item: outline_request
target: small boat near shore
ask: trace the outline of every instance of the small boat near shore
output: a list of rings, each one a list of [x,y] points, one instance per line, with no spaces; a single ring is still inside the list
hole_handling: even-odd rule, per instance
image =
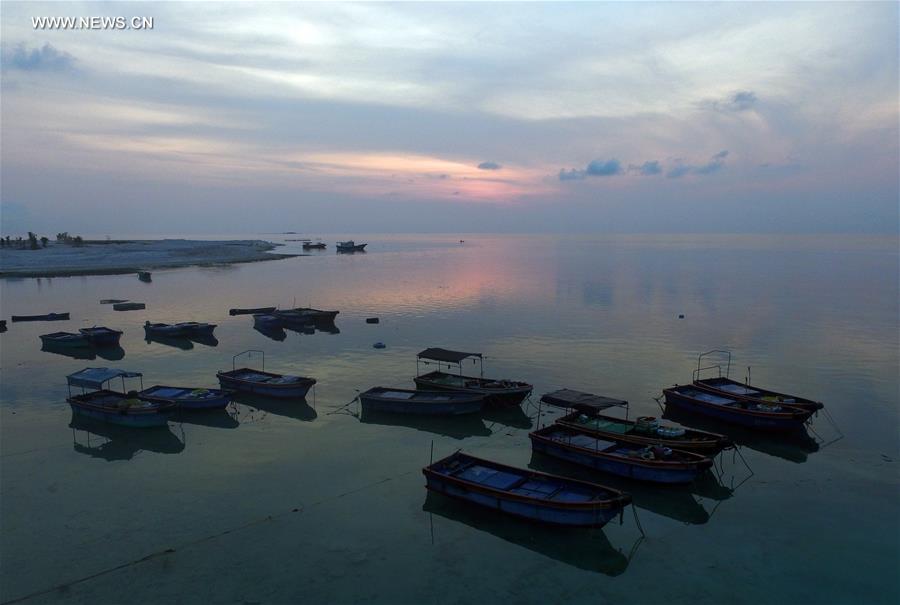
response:
[[[723,396],[699,389],[690,384],[663,389],[666,407],[672,407],[713,417],[719,420],[762,430],[779,430],[783,431],[799,429],[812,415],[814,411],[784,404],[761,403]]]
[[[161,403],[142,400],[134,390],[125,392],[125,378],[142,377],[140,373],[110,368],[85,368],[66,377],[70,395],[66,398],[74,413],[110,423],[139,428],[166,426],[170,415],[174,412],[177,406],[173,403]],[[120,393],[106,388],[109,382],[117,377],[122,379],[123,391]],[[70,391],[73,386],[82,388],[82,395],[72,395]],[[90,393],[84,389],[93,389]]]
[[[755,386],[744,384],[726,377],[714,377],[716,378],[700,379],[694,380],[693,385],[702,390],[728,397],[732,397],[751,402],[766,404],[787,404],[791,406],[816,411],[824,407],[823,403],[797,396],[777,392]]]
[[[122,336],[123,331],[113,329],[102,326],[95,326],[90,328],[80,328],[79,331],[92,345],[100,347],[109,346],[115,346],[119,344],[120,337]]]
[[[337,252],[342,253],[364,252],[367,245],[367,243],[357,244],[352,240],[342,242],[337,242],[336,247]]]
[[[339,312],[338,310],[323,310],[312,308],[295,308],[286,310],[276,310],[270,313],[286,324],[333,323]]]
[[[218,371],[217,376],[221,387],[243,393],[262,395],[277,398],[284,398],[303,399],[316,382],[314,378],[273,373],[264,371],[264,352],[255,350],[241,352],[233,357],[233,371]],[[255,352],[263,354],[262,370],[247,368],[236,368],[234,362],[238,356]]]
[[[401,414],[428,415],[440,415],[449,416],[476,413],[482,410],[485,402],[485,396],[480,394],[458,393],[447,391],[426,391],[380,387],[374,387],[360,394],[360,403],[364,412],[385,412]]]
[[[326,244],[323,242],[315,242],[315,243],[307,241],[302,244],[302,248],[305,250],[318,249],[326,249]]]
[[[541,402],[558,407],[578,410],[590,413],[616,406],[623,407],[627,407],[629,403],[625,400],[621,400],[565,388],[556,391],[545,393],[541,398]]]
[[[677,426],[664,426],[656,422],[631,421],[597,413],[576,411],[556,420],[556,424],[578,430],[602,438],[623,441],[643,445],[660,445],[671,448],[712,456],[733,445],[732,441],[724,435]]]
[[[146,303],[128,302],[124,302],[120,303],[113,303],[113,309],[117,311],[141,310],[146,308]]]
[[[601,471],[632,479],[657,483],[689,483],[714,465],[711,458],[698,454],[656,445],[647,446],[619,440],[605,440],[587,432],[555,424],[529,433],[533,451],[538,452]]]
[[[158,336],[177,337],[207,336],[211,335],[217,326],[213,324],[194,322],[184,322],[173,324],[157,323],[146,321],[143,327],[147,333]]]
[[[414,381],[418,389],[429,391],[445,390],[485,395],[487,403],[498,405],[519,405],[533,390],[532,385],[525,382],[502,379],[483,378],[483,357],[481,353],[470,353],[437,348],[430,348],[420,352],[417,356],[417,371],[420,363],[428,364],[432,362],[456,364],[459,369],[459,374],[453,374],[439,370],[416,376]],[[461,362],[467,358],[478,359],[481,363],[481,375],[477,377],[462,375]]]
[[[99,304],[113,304],[124,303],[128,302],[128,299],[101,299]]]
[[[177,387],[161,385],[155,385],[139,392],[139,396],[142,400],[163,403],[173,403],[186,410],[219,409],[226,407],[230,399],[232,392],[228,390],[185,387]]]
[[[0,320],[0,332],[4,332],[7,331],[7,324],[6,320]]]
[[[468,455],[462,452],[457,452],[422,469],[428,490],[490,508],[525,519],[559,525],[601,527],[621,513],[632,500],[627,493],[596,484],[509,466]]]
[[[233,316],[240,315],[270,314],[276,310],[276,307],[271,307],[249,308],[235,308],[229,309],[229,315]]]
[[[138,272],[138,279],[144,282],[148,282],[148,283],[152,281],[152,277],[151,272],[147,271],[142,271]]]
[[[56,332],[39,336],[43,344],[55,347],[90,347],[91,343],[84,335],[67,332]]]
[[[51,313],[40,315],[15,315],[11,316],[12,323],[20,322],[43,321],[55,321],[70,320],[70,313],[66,312],[67,313]]]

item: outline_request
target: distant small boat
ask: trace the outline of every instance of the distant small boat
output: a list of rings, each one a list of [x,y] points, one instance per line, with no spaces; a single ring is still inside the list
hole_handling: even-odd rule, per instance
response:
[[[114,346],[118,345],[121,336],[124,332],[101,326],[95,326],[90,328],[80,328],[79,331],[90,343],[96,346]]]
[[[482,410],[485,400],[485,396],[480,394],[458,393],[447,391],[423,391],[382,387],[374,387],[360,394],[360,402],[364,412],[386,412],[406,414],[435,415],[456,415],[476,413]]]
[[[577,411],[556,420],[556,424],[576,429],[602,438],[619,440],[644,445],[661,445],[672,448],[709,455],[714,455],[733,444],[731,440],[723,435],[694,429],[631,421],[597,413],[592,414]]]
[[[529,433],[533,450],[591,468],[632,479],[658,483],[689,483],[713,465],[712,459],[702,455],[661,446],[646,446],[618,440],[606,440],[589,433],[561,425],[552,425]]]
[[[363,251],[367,245],[366,243],[361,244],[357,244],[352,240],[343,242],[339,242],[335,245],[338,252],[359,252]]]
[[[84,335],[66,332],[56,332],[39,336],[43,344],[59,347],[90,347],[90,341]]]
[[[221,387],[244,393],[255,394],[278,398],[292,398],[301,399],[305,397],[310,388],[317,383],[313,378],[273,373],[264,371],[264,353],[260,351],[245,351],[233,357],[233,371],[218,371],[217,376]],[[234,362],[238,356],[257,352],[263,355],[263,370],[258,370],[247,368],[234,368]]]
[[[314,243],[310,242],[305,242],[301,245],[304,250],[315,249],[326,249],[326,244],[323,242],[318,242]]]
[[[147,282],[151,282],[152,280],[151,272],[147,271],[140,271],[142,272],[138,272],[138,276],[141,281]]]
[[[483,358],[481,353],[470,353],[437,348],[428,348],[417,355],[417,370],[420,362],[429,363],[433,361],[455,364],[459,367],[459,374],[452,374],[439,370],[414,377],[417,388],[424,390],[446,390],[481,394],[486,396],[488,403],[508,405],[518,405],[531,393],[533,386],[525,382],[502,379],[483,378]],[[468,358],[476,358],[482,362],[482,375],[478,377],[462,375],[461,362]]]
[[[286,310],[276,310],[271,313],[279,318],[285,323],[295,323],[299,324],[312,323],[329,323],[334,321],[339,312],[336,310],[323,310],[311,308],[295,308]]]
[[[70,320],[70,313],[48,313],[50,314],[38,315],[24,315],[20,316],[14,315],[11,318],[12,322],[43,321],[51,321]]]
[[[457,452],[422,469],[428,490],[497,510],[520,518],[560,525],[585,526],[602,526],[622,512],[623,508],[632,501],[629,494],[600,485],[508,466]]]
[[[143,400],[161,403],[173,403],[184,409],[194,410],[205,409],[220,409],[226,407],[230,399],[232,392],[227,390],[156,385],[147,389],[140,391],[139,396]]]
[[[742,400],[766,404],[785,404],[815,411],[825,407],[822,403],[797,396],[777,392],[755,386],[744,384],[726,377],[693,380],[693,385],[703,390],[728,397],[734,397]]]
[[[7,331],[7,324],[6,320],[0,320],[0,332],[4,332]]]
[[[142,310],[146,308],[146,303],[127,302],[122,303],[117,303],[113,304],[113,309],[117,311]]]
[[[229,315],[233,316],[237,315],[260,314],[266,314],[271,313],[276,310],[276,307],[262,307],[260,308],[233,308],[229,310]]]
[[[152,335],[172,337],[184,336],[185,332],[183,328],[176,324],[170,324],[146,321],[144,325],[145,332]]]
[[[789,430],[800,429],[814,411],[784,404],[768,403],[760,403],[714,394],[691,385],[671,387],[663,390],[666,406],[670,406],[691,412],[702,414],[716,418],[722,421],[764,430]]]
[[[136,391],[124,392],[124,378],[141,377],[141,373],[131,372],[109,368],[86,368],[66,377],[70,395],[66,398],[74,413],[110,423],[139,428],[166,426],[170,415],[176,408],[175,403],[160,403],[141,400]],[[123,392],[119,393],[104,387],[114,378],[121,378],[123,383]],[[73,386],[82,387],[82,395],[72,395],[70,391]],[[89,393],[83,389],[95,389]]]
[[[128,299],[102,299],[101,301],[100,299],[100,304],[112,304],[123,303],[128,302]]]

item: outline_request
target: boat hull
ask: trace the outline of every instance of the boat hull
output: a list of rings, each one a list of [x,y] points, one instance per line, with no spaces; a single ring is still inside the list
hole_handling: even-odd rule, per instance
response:
[[[106,346],[115,346],[119,344],[122,333],[121,331],[113,330],[93,332],[81,328],[80,331],[85,338],[92,344],[99,347]]]
[[[721,421],[760,430],[775,431],[790,431],[800,429],[813,412],[783,405],[785,412],[767,412],[746,410],[742,408],[736,409],[709,403],[684,395],[672,389],[664,389],[666,406],[670,406],[690,412],[701,414],[714,418]]]
[[[58,333],[58,335],[54,334],[39,336],[44,345],[60,348],[87,348],[92,345],[87,338],[79,334],[69,333]]]
[[[681,468],[658,468],[602,456],[596,455],[549,440],[537,439],[534,435],[530,435],[533,451],[607,473],[634,480],[647,482],[669,484],[677,484],[690,483],[709,467],[695,464]]]
[[[296,384],[269,384],[235,378],[221,372],[217,374],[221,388],[243,393],[260,395],[268,397],[286,399],[304,399],[316,381],[312,379]]]
[[[51,314],[26,316],[17,316],[15,315],[11,316],[11,321],[14,322],[43,321],[53,321],[70,320],[70,313],[49,313]]]
[[[209,395],[202,397],[192,397],[187,394],[195,389],[183,387],[153,386],[139,393],[140,399],[161,403],[172,403],[184,410],[199,410],[222,409],[230,402],[231,390],[203,389]],[[182,395],[171,393],[166,393],[166,390],[186,392]]]
[[[462,395],[456,397],[446,391],[434,393],[435,397],[431,401],[421,398],[417,400],[394,398],[380,394],[367,392],[360,395],[361,406],[364,412],[370,412],[400,414],[448,416],[470,414],[480,412],[484,405],[484,397],[479,395],[466,396]],[[401,393],[410,393],[410,391],[402,390],[396,390]],[[421,397],[422,391],[412,391]],[[442,393],[448,393],[442,398]],[[447,399],[448,395],[452,399]]]
[[[532,392],[533,387],[524,383],[506,388],[490,388],[482,385],[486,382],[493,382],[474,377],[457,376],[440,372],[434,372],[416,377],[414,381],[418,389],[430,391],[448,391],[475,394],[484,396],[486,403],[493,405],[519,405]],[[460,378],[463,380],[447,382],[448,378],[453,379]]]
[[[692,385],[705,391],[719,395],[756,403],[777,403],[814,411],[821,410],[825,406],[820,402],[800,397],[753,386],[745,385],[736,381],[722,377],[710,379],[695,380]]]
[[[149,428],[167,426],[168,420],[176,406],[172,404],[161,405],[155,408],[135,410],[123,409],[116,409],[102,406],[94,405],[84,401],[79,401],[77,397],[72,397],[67,400],[73,412],[81,416],[117,425],[138,428]]]
[[[730,439],[722,435],[689,429],[685,429],[686,433],[683,439],[664,438],[657,435],[634,433],[636,432],[622,433],[604,430],[589,422],[596,419],[609,419],[614,422],[623,423],[627,422],[597,414],[593,417],[589,417],[586,422],[580,422],[578,418],[584,414],[576,412],[557,419],[556,424],[577,430],[598,437],[643,445],[660,445],[671,448],[712,456],[733,445]]]

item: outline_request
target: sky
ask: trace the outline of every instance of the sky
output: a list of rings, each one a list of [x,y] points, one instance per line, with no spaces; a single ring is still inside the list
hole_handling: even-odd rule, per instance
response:
[[[136,233],[371,232],[897,233],[900,184],[898,81],[898,3],[882,3],[141,3],[4,3],[0,4],[2,59],[0,75],[0,227],[4,233],[35,231],[124,235]],[[153,18],[153,29],[52,29],[33,26],[38,17]]]

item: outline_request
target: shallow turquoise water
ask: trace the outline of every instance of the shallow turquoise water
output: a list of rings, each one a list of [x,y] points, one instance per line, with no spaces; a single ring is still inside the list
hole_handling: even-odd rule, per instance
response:
[[[227,267],[157,271],[148,285],[131,275],[0,281],[1,315],[71,311],[70,322],[13,324],[0,338],[0,602],[228,602],[569,602],[897,603],[898,575],[898,245],[897,238],[733,236],[462,236],[374,236],[365,255],[337,256],[332,249],[309,257]],[[416,352],[430,345],[484,352],[487,375],[529,380],[538,394],[564,386],[629,399],[632,415],[660,413],[653,399],[664,386],[689,381],[699,352],[724,347],[736,354],[732,375],[742,380],[750,367],[752,382],[824,401],[835,424],[819,414],[806,440],[780,441],[738,434],[749,470],[729,453],[720,460],[721,472],[687,488],[659,489],[612,479],[531,454],[527,431],[557,415],[531,401],[518,409],[450,422],[380,417],[363,421],[342,407],[369,386],[412,386]],[[215,370],[230,367],[234,353],[262,348],[267,369],[314,376],[319,382],[307,405],[264,402],[233,404],[225,413],[185,416],[162,431],[137,432],[71,422],[64,376],[85,366],[112,365],[143,372],[145,384],[215,385]],[[436,458],[460,448],[502,462],[611,483],[634,494],[640,530],[632,512],[601,530],[565,530],[536,526],[426,494],[422,472],[433,446]],[[253,331],[251,317],[228,317],[228,307],[291,304],[340,309],[337,334],[289,332],[282,342]],[[96,324],[124,329],[122,360],[77,359],[41,351],[38,334]],[[217,345],[180,343],[183,348],[143,340],[143,320],[217,322]],[[147,310],[121,313],[97,304],[100,298],[126,298],[147,303]]]

